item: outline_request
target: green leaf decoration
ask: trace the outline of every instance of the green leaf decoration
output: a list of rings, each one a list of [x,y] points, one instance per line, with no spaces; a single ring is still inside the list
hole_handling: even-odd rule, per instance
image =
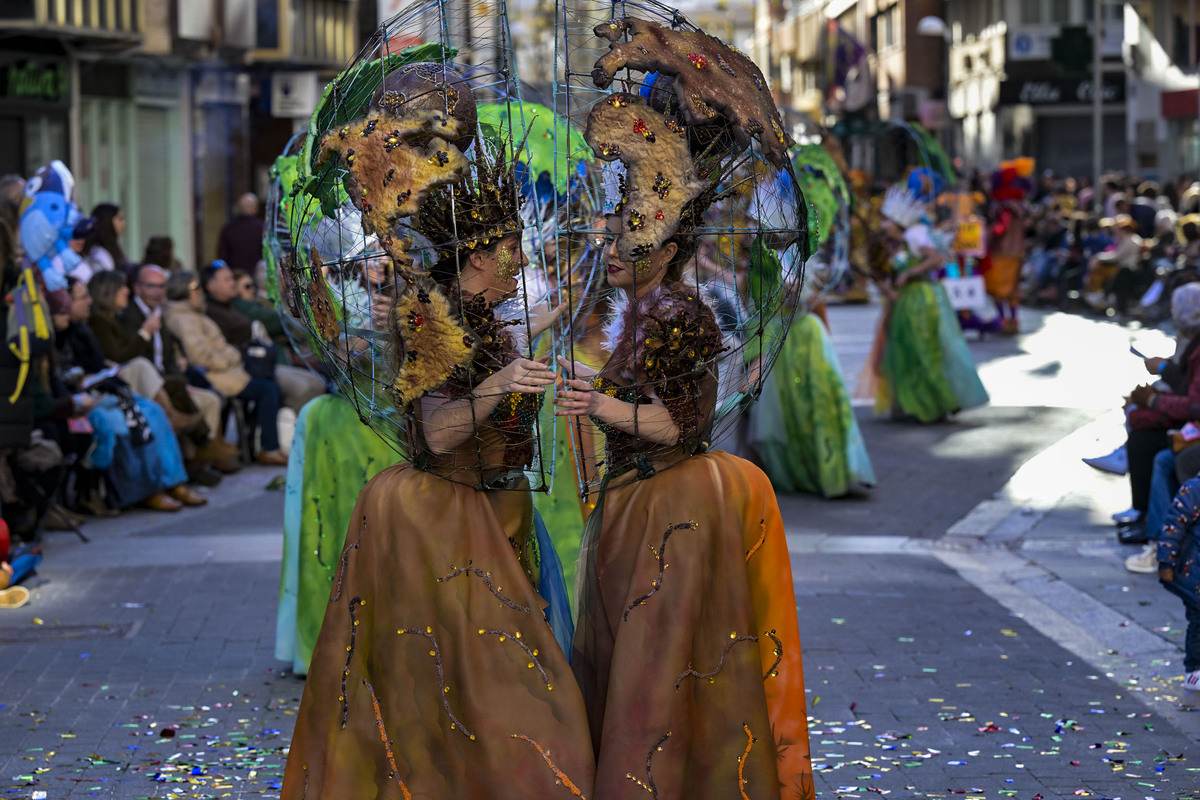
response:
[[[833,222],[840,207],[849,207],[850,194],[844,178],[833,159],[821,144],[807,143],[797,147],[793,159],[793,165],[798,185],[807,201],[815,212],[815,225],[811,221],[814,215],[810,215],[810,228],[815,234],[809,238],[809,256],[813,255],[827,239],[833,228]]]
[[[535,177],[543,172],[553,178],[557,193],[562,194],[567,191],[571,176],[570,172],[582,162],[593,163],[594,155],[581,133],[547,107],[535,103],[484,104],[478,108],[480,126],[484,136],[494,141],[512,142],[514,147],[524,139],[525,145],[520,154],[519,160],[528,166]],[[557,173],[555,169],[556,152],[558,157]]]

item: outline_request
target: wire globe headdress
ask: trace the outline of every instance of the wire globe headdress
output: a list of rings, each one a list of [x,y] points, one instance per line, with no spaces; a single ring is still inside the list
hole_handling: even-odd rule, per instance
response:
[[[811,210],[809,258],[806,265],[803,294],[805,302],[811,306],[821,301],[826,293],[834,290],[850,270],[849,253],[851,234],[851,195],[838,161],[830,151],[826,141],[811,141],[797,145],[792,154],[792,165],[802,193],[808,202]]]
[[[524,231],[527,202],[519,167],[529,168],[527,115],[521,105],[506,4],[500,0],[470,3],[418,0],[376,30],[350,65],[329,84],[315,109],[294,160],[277,163],[279,197],[274,205],[277,250],[279,304],[304,327],[313,347],[366,424],[414,464],[421,467],[432,455],[425,445],[420,401],[427,396],[468,396],[481,379],[503,365],[498,347],[529,358],[527,291],[519,294],[518,308],[502,320],[481,297],[461,296],[456,275],[470,257]],[[507,475],[496,464],[465,463],[442,477],[491,488],[543,488],[552,467],[552,447],[541,443],[539,410],[505,402],[488,416],[503,434],[506,458],[515,458]],[[506,266],[521,288],[534,272]]]
[[[602,166],[600,179],[566,201],[564,237],[573,243],[590,240],[602,254],[606,213],[620,218],[620,231],[613,244],[621,261],[635,264],[669,240],[686,255],[681,283],[697,289],[686,296],[711,308],[722,331],[720,346],[688,358],[686,369],[718,377],[719,389],[696,448],[704,449],[735,424],[758,395],[779,350],[796,309],[809,249],[809,209],[788,154],[792,144],[761,71],[744,53],[703,32],[675,9],[648,0],[618,3],[560,3],[557,8],[560,46],[555,110],[580,127]],[[588,464],[587,445],[575,449],[582,493],[609,479],[604,464]],[[564,348],[572,352],[587,333],[574,326],[565,333]],[[587,421],[578,421],[574,437],[581,443],[596,438]],[[611,304],[611,289],[591,288]],[[596,302],[596,296],[572,297],[574,303]]]

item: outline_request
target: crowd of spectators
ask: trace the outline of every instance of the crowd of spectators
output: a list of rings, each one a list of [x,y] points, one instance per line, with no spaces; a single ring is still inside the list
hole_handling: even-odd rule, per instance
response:
[[[1086,182],[1045,173],[1030,201],[1025,222],[1027,251],[1022,287],[1026,304],[1057,307],[1152,323],[1169,318],[1171,296],[1174,289],[1200,277],[1200,184],[1188,177],[1165,183],[1119,175],[1106,176],[1097,195]]]
[[[328,390],[325,376],[293,353],[284,325],[257,279],[263,226],[257,197],[248,194],[238,200],[235,215],[220,234],[220,258],[196,271],[185,268],[169,236],[150,236],[141,262],[130,262],[123,244],[125,213],[116,203],[100,203],[73,228],[70,246],[82,259],[67,275],[69,310],[53,313],[53,347],[24,364],[4,348],[0,365],[0,527],[0,544],[13,540],[12,552],[22,556],[21,542],[34,542],[43,530],[75,530],[91,516],[110,516],[138,506],[168,513],[207,503],[204,491],[251,460],[273,466],[286,465],[290,420],[306,401]],[[27,275],[19,237],[24,182],[19,176],[0,176],[0,330],[5,330],[11,310],[5,298]],[[8,581],[7,543],[0,554],[0,570]]]

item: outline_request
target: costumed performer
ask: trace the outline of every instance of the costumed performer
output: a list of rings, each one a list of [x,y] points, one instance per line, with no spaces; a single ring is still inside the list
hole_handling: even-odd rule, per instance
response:
[[[872,486],[876,479],[824,318],[812,310],[820,304],[825,291],[837,286],[849,269],[850,221],[850,196],[837,164],[821,143],[802,144],[792,161],[803,196],[812,204],[817,221],[816,234],[809,239],[817,248],[806,265],[802,298],[775,366],[764,382],[762,394],[750,412],[751,441],[776,491],[816,493],[828,498],[844,495],[857,486]],[[770,258],[771,250],[756,250],[752,258]]]
[[[516,277],[524,264],[511,151],[475,145],[472,125],[464,136],[460,119],[402,101],[385,77],[382,96],[365,116],[324,134],[320,160],[336,156],[348,171],[347,186],[354,203],[363,208],[364,231],[378,236],[397,273],[397,298],[391,312],[394,403],[402,412],[407,461],[378,473],[360,494],[335,573],[330,600],[311,663],[284,778],[282,798],[468,797],[523,798],[590,795],[594,767],[584,706],[533,584],[552,558],[536,538],[525,470],[537,453],[532,427],[553,372],[542,362],[520,357],[519,327],[497,318],[494,307],[517,287]],[[441,79],[439,106],[473,101],[458,73],[439,63],[414,66]],[[434,252],[430,272],[417,268],[409,248],[419,234]],[[336,338],[326,313],[317,329]],[[410,238],[398,227],[408,217]],[[321,279],[313,268],[309,288]]]
[[[999,326],[1002,333],[1014,335],[1019,332],[1018,312],[1020,301],[1020,283],[1021,271],[1027,255],[1026,230],[1028,215],[1025,199],[1035,186],[1030,178],[1035,162],[1027,157],[1001,163],[991,177],[988,223],[987,253],[981,269],[988,295],[994,300],[999,316]]]
[[[889,255],[888,271],[877,280],[886,302],[877,337],[884,340],[874,350],[879,359],[867,365],[877,370],[876,413],[891,413],[894,418],[912,418],[923,423],[939,421],[954,413],[985,404],[988,400],[957,318],[944,289],[934,275],[946,263],[945,244],[926,219],[927,204],[933,196],[927,176],[918,175],[905,186],[895,185],[888,190],[881,207],[882,232]]]
[[[284,537],[275,650],[276,659],[291,663],[294,674],[306,675],[323,619],[339,559],[360,491],[377,473],[399,461],[401,455],[363,421],[356,403],[355,376],[364,373],[351,367],[336,393],[324,394],[308,402],[299,413],[288,462],[283,531]],[[349,275],[325,275],[346,330],[386,330],[392,300],[382,292],[390,264],[386,255],[372,255]],[[349,361],[368,363],[380,347],[366,337],[345,335],[342,352]]]
[[[594,797],[603,800],[651,795],[665,800],[743,797],[813,797],[802,665],[791,571],[780,512],[769,480],[759,468],[725,452],[708,450],[716,403],[722,334],[713,311],[682,274],[695,249],[694,229],[714,197],[729,156],[746,154],[754,136],[774,167],[784,169],[788,140],[757,67],[743,55],[706,34],[671,30],[644,20],[627,18],[596,26],[595,33],[613,42],[592,73],[602,89],[620,67],[670,75],[675,89],[660,104],[618,91],[594,103],[585,136],[603,161],[621,160],[628,175],[610,180],[608,282],[621,293],[610,328],[610,358],[595,376],[582,365],[561,362],[571,373],[559,395],[557,413],[592,418],[606,435],[605,481],[584,533],[578,625],[572,662],[587,704],[598,764]],[[702,162],[694,162],[689,142],[702,148]]]

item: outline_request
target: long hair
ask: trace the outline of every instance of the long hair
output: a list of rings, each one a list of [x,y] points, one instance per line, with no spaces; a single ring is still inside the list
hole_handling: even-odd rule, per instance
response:
[[[96,224],[92,233],[85,241],[84,253],[89,252],[93,246],[99,246],[108,251],[117,267],[121,267],[128,261],[119,242],[113,221],[121,210],[117,205],[110,203],[101,203],[93,208],[91,216],[95,218]]]
[[[121,288],[127,286],[124,272],[118,270],[97,272],[88,282],[88,288],[93,300],[94,309],[106,315],[112,315],[116,313],[115,302],[116,298]]]
[[[169,236],[153,236],[148,240],[142,261],[143,264],[154,264],[169,272],[173,269],[174,257],[174,246],[173,239]]]

